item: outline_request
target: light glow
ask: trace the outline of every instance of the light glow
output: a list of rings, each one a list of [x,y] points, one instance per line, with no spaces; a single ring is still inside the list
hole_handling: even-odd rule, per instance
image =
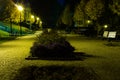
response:
[[[87,20],[88,25],[90,23],[92,22],[89,20]]]
[[[23,11],[23,7],[19,5],[17,5],[17,7],[19,11]]]
[[[107,28],[108,26],[109,25],[104,25],[104,28]]]
[[[34,18],[34,15],[31,15],[31,18]]]
[[[38,16],[37,19],[38,20],[39,20]]]
[[[40,21],[40,24],[42,24],[42,21]]]

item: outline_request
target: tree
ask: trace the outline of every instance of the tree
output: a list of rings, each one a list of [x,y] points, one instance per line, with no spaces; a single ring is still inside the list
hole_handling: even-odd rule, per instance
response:
[[[11,20],[15,22],[19,22],[19,18],[20,18],[20,13],[15,5],[15,3],[12,0],[0,0],[0,19],[1,21],[9,21]],[[22,19],[23,19],[23,16],[22,16]],[[23,14],[22,14],[23,15]]]
[[[109,6],[108,4],[110,11],[111,9],[112,14],[109,19],[110,19],[110,23],[111,25],[110,30],[115,30],[119,32],[120,32],[120,22],[119,24],[120,18],[120,0],[112,0],[110,4],[109,2]]]
[[[83,0],[79,1],[79,2],[75,8],[75,10],[73,18],[75,22],[78,21],[83,22],[80,24],[83,24],[85,26],[86,23],[85,22],[87,18],[87,16],[85,12],[85,7],[87,3],[87,0]]]
[[[71,17],[72,13],[70,13],[70,6],[68,4],[63,12],[61,19],[63,24],[70,26],[71,26],[71,25],[72,15]]]
[[[114,12],[112,13],[114,13],[120,16],[120,0],[112,0],[112,4],[109,4],[110,9]]]
[[[105,5],[104,7],[104,1],[102,0],[89,0],[85,7],[85,12],[88,16],[93,22],[94,24],[94,26],[93,26],[96,31],[97,31],[97,36],[99,33],[99,32],[102,28],[99,23],[98,21],[99,19],[102,15],[102,14],[105,10],[104,11],[105,7],[104,9]]]
[[[85,9],[85,13],[91,18],[89,19],[96,20],[101,16],[101,15],[104,10],[104,5],[102,1],[103,0],[89,0],[89,1],[86,5]]]
[[[12,14],[11,13],[10,17],[14,22],[19,23],[20,21],[20,14],[21,16],[21,23],[24,19],[24,10],[21,12],[18,10],[17,5],[16,3],[14,6],[11,6],[12,10],[11,12]]]
[[[70,5],[69,4],[67,5],[66,6],[60,16],[57,22],[57,28],[61,29],[65,29],[70,30],[71,27],[73,23],[72,20],[73,22],[73,16],[72,18],[73,14],[70,9]]]
[[[11,1],[13,0],[0,0],[0,20],[4,21],[2,20],[8,20],[14,12],[14,9],[13,8],[15,7],[13,2]]]

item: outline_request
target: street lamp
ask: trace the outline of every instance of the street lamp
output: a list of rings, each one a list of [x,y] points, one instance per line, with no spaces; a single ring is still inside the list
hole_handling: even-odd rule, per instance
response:
[[[32,20],[34,17],[34,15],[31,15]]]
[[[92,22],[89,20],[87,20],[87,24],[90,24]]]
[[[105,30],[107,27],[108,29],[108,25],[104,25]]]
[[[17,5],[17,8],[20,12],[20,35],[22,35],[22,31],[21,22],[21,12],[23,11],[23,7],[21,5]]]
[[[30,20],[30,30],[32,30],[32,24],[34,21],[35,16],[33,15],[31,15]]]
[[[42,21],[40,21],[40,25],[42,25]]]
[[[38,16],[37,18],[37,22],[39,20]]]
[[[85,21],[87,22],[87,28],[91,22],[90,20]]]
[[[38,26],[39,24],[39,19],[40,21],[39,17],[35,18],[37,19]]]

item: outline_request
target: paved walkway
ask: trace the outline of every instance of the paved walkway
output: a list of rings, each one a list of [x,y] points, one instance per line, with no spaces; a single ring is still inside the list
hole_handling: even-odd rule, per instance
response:
[[[73,38],[69,41],[71,42],[74,47],[75,45],[76,51],[84,52],[88,54],[96,56],[97,57],[89,57],[87,58],[83,61],[57,61],[39,60],[31,60],[33,61],[25,60],[25,59],[29,54],[30,48],[32,45],[33,44],[35,35],[29,35],[27,36],[19,37],[15,40],[10,41],[0,44],[0,80],[12,80],[15,75],[16,75],[18,71],[21,67],[35,65],[39,66],[50,65],[69,65],[75,65],[86,66],[92,68],[101,78],[101,80],[120,80],[120,63],[119,65],[120,59],[120,47],[109,47],[104,45],[104,42],[106,41],[92,40],[86,40],[77,38]]]
[[[0,80],[11,80],[10,77],[11,79],[13,75],[14,76],[13,74],[16,74],[17,69],[19,69],[22,65],[23,67],[22,62],[23,64],[25,60],[23,59],[29,55],[30,46],[31,47],[34,41],[34,37],[36,36],[32,35],[29,35],[27,36],[19,37],[15,40],[5,42],[1,44],[0,45]],[[11,75],[12,73],[12,76]]]
[[[95,40],[91,39],[77,38],[75,37],[71,39],[70,42],[71,42],[74,47],[75,45],[76,51],[81,52],[83,52],[90,55],[90,56],[86,58],[82,63],[81,61],[81,64],[85,64],[87,66],[92,68],[101,78],[101,80],[120,80],[120,75],[119,77],[120,73],[120,46],[106,46],[105,44],[109,43],[105,40]],[[114,44],[119,45],[120,45],[120,42],[113,42]]]

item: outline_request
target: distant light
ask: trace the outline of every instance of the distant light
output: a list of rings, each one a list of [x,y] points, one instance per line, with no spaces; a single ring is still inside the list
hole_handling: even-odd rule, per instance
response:
[[[90,23],[92,22],[89,20],[87,20],[88,25]]]
[[[31,18],[34,18],[34,15],[31,15]]]
[[[38,16],[37,19],[38,20],[39,20]]]
[[[42,24],[42,21],[40,21],[40,24]]]
[[[19,11],[23,11],[23,7],[19,5],[17,5],[17,7]]]
[[[107,28],[108,26],[109,25],[104,25],[104,28]]]

